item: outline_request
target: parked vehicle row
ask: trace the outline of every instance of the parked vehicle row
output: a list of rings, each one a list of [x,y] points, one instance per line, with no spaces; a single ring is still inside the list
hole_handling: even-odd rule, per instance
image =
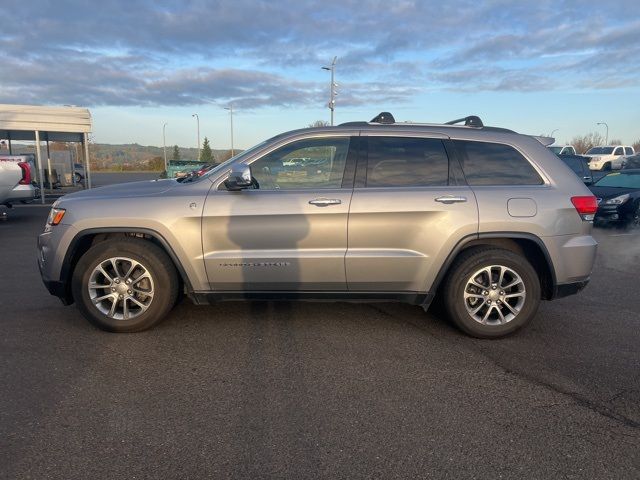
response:
[[[170,179],[117,185],[66,195],[53,204],[44,233],[39,236],[39,265],[45,286],[66,304],[75,302],[85,317],[99,328],[116,332],[140,331],[156,324],[170,311],[182,291],[200,305],[224,300],[281,299],[355,301],[400,301],[427,307],[438,294],[450,318],[464,333],[483,338],[504,336],[523,327],[533,319],[540,302],[576,293],[589,282],[597,245],[590,232],[597,207],[595,195],[542,143],[546,140],[486,125],[475,115],[443,124],[398,123],[386,112],[369,122],[351,122],[335,127],[309,128],[278,135],[205,172],[180,180]]]

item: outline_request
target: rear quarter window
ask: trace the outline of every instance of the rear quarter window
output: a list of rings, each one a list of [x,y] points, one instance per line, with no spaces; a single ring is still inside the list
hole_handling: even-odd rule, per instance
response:
[[[514,148],[506,144],[460,140],[452,141],[460,155],[462,166],[467,183],[472,186],[495,185],[543,185],[543,180],[527,159]]]

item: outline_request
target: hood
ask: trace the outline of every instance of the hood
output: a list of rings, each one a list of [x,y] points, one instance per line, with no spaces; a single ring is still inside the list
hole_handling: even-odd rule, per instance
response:
[[[131,197],[139,197],[157,195],[167,191],[177,186],[178,182],[172,179],[164,179],[158,180],[142,181],[118,184],[94,188],[73,193],[62,197],[63,201],[79,199],[95,199]]]
[[[638,191],[638,189],[630,188],[606,187],[590,186],[589,188],[594,195],[599,198],[605,199],[612,198],[625,194],[630,194]]]

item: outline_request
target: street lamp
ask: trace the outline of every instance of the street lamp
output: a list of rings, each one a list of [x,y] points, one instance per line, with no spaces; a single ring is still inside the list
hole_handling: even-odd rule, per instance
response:
[[[550,135],[550,137],[554,138],[555,140],[554,133],[560,129],[557,128],[553,130],[552,131]]]
[[[164,155],[165,173],[169,172],[168,171],[167,157],[166,150],[166,134],[165,130],[166,130],[167,123],[165,122],[163,125],[163,147]]]
[[[200,139],[199,122],[199,118],[198,114],[192,114],[192,117],[195,117],[197,121],[197,145],[198,157],[198,161],[200,161],[201,154],[200,149]]]
[[[605,144],[606,146],[608,143],[608,130],[609,128],[607,123],[605,122],[598,122],[597,125],[604,125],[606,127],[606,131]]]
[[[334,118],[335,100],[336,92],[335,88],[337,85],[334,80],[335,72],[335,65],[337,60],[337,56],[335,56],[330,66],[324,66],[320,68],[331,72],[330,87],[330,99],[328,105],[329,110],[330,108],[331,114],[331,121],[330,123],[332,127],[334,124]]]
[[[229,111],[230,113],[230,121],[231,141],[231,154],[232,158],[234,155],[234,149],[233,128],[233,105],[231,104],[230,103],[229,107],[224,107],[224,109]]]

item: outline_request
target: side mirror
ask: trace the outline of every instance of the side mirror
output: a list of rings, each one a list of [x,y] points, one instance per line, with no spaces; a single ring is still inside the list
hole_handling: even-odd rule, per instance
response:
[[[248,188],[252,185],[253,181],[252,180],[251,170],[250,166],[243,164],[237,164],[232,166],[231,170],[228,177],[224,182],[226,189],[232,191],[237,191]]]

